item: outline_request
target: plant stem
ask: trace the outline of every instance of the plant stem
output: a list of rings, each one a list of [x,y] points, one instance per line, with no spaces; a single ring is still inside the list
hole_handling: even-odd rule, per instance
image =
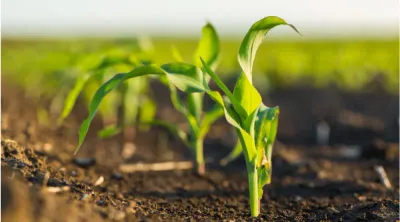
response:
[[[204,175],[205,171],[205,166],[203,150],[203,139],[201,139],[197,138],[194,142],[195,154],[196,161],[197,173],[200,175]]]
[[[252,217],[256,217],[259,215],[260,211],[260,201],[258,197],[258,177],[256,167],[249,172],[248,173],[249,190],[250,202],[251,215]]]

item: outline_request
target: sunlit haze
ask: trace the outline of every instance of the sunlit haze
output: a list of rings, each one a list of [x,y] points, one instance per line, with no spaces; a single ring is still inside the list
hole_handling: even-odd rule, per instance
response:
[[[2,0],[2,30],[4,35],[132,35],[136,34],[169,35],[196,35],[200,27],[208,20],[217,26],[222,35],[239,35],[246,31],[247,27],[259,18],[269,15],[277,15],[294,24],[305,34],[309,33],[320,36],[347,36],[360,35],[375,36],[396,35],[398,31],[399,2],[395,0],[340,0],[330,1],[308,0],[297,1],[293,0],[268,1],[264,0],[231,1],[225,0],[208,0],[196,1],[174,0],[150,0],[140,1],[118,0],[111,1],[101,0],[63,0]],[[285,29],[277,29],[275,33],[286,34]]]

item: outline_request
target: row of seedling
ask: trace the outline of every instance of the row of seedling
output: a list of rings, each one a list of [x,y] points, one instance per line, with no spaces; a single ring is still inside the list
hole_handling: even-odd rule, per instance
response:
[[[111,125],[100,133],[103,136],[111,135],[131,127],[135,127],[137,119],[141,122],[164,126],[180,138],[183,142],[193,153],[198,173],[205,174],[205,164],[203,152],[203,142],[212,124],[223,115],[229,124],[233,126],[238,136],[238,143],[226,160],[231,160],[243,153],[246,164],[248,175],[250,210],[253,217],[258,216],[260,211],[260,201],[263,191],[263,186],[270,183],[272,170],[271,156],[278,125],[279,108],[264,106],[261,96],[252,83],[252,70],[256,53],[266,34],[273,28],[279,25],[287,25],[297,31],[294,26],[275,16],[269,16],[262,19],[253,24],[243,39],[238,52],[238,61],[242,70],[232,93],[215,73],[220,53],[220,40],[215,28],[210,24],[206,24],[202,30],[202,36],[194,53],[192,62],[183,61],[178,51],[174,49],[174,57],[171,63],[159,65],[130,54],[123,56],[106,56],[93,68],[85,70],[85,74],[78,78],[75,87],[68,95],[59,123],[68,116],[77,98],[92,81],[96,82],[110,78],[98,88],[89,104],[89,115],[80,126],[77,152],[83,143],[92,121],[97,111],[102,110],[101,102],[108,99],[112,101],[105,107],[117,109],[111,105],[113,100],[119,100],[118,108],[123,111],[123,119],[116,125]],[[152,78],[158,80],[167,86],[170,92],[170,98],[175,109],[184,115],[189,126],[189,130],[185,132],[171,124],[163,121],[154,119],[156,105],[150,95],[149,82]],[[211,110],[204,110],[204,96],[209,96],[216,104]],[[183,99],[178,96],[178,90],[185,92],[188,96]],[[210,80],[216,84],[218,91],[209,88]],[[109,78],[111,71],[119,73]],[[114,97],[104,97],[109,94],[114,94]]]

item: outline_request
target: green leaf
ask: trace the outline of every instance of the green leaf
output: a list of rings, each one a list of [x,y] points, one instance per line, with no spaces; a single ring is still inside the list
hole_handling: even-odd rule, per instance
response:
[[[257,163],[258,167],[259,183],[259,191],[262,196],[262,187],[266,184],[270,183],[271,179],[272,171],[272,154],[273,144],[275,140],[277,132],[278,121],[279,109],[278,107],[269,108],[262,104],[259,110],[258,118],[255,125],[256,137],[256,145],[258,152],[258,156]]]
[[[265,150],[265,154],[268,162],[271,162],[272,156],[272,151],[274,143],[276,138],[278,126],[278,121],[279,109],[278,107],[276,112],[273,112],[269,113],[274,116],[274,118],[268,121],[271,121],[267,136],[267,138]]]
[[[264,36],[273,28],[279,25],[288,25],[298,33],[300,34],[294,26],[290,24],[286,23],[286,21],[276,16],[268,16],[254,23],[243,39],[239,49],[238,56],[238,60],[241,67],[244,72],[248,78],[251,83],[252,81],[252,69],[254,60],[258,49],[263,40]]]
[[[162,69],[168,74],[168,78],[171,83],[181,90],[188,93],[199,92],[203,92],[208,90],[208,85],[204,81],[202,73],[198,71],[197,67],[193,65],[185,63],[170,63],[161,66]]]
[[[255,125],[255,137],[256,145],[258,149],[262,149],[267,158],[267,161],[271,161],[272,147],[276,137],[278,123],[279,107],[270,108],[262,104],[260,107]]]
[[[238,136],[239,139],[243,148],[243,153],[245,157],[246,162],[248,171],[253,170],[253,169],[256,165],[257,151],[255,144],[254,138],[247,132],[244,129],[240,128],[236,128]]]
[[[57,125],[61,125],[64,120],[68,117],[72,110],[79,96],[82,92],[86,84],[91,81],[95,80],[105,74],[104,73],[103,71],[97,71],[93,73],[87,73],[78,77],[74,86],[69,92],[67,95],[66,100],[65,98],[63,109],[60,116],[57,121]]]
[[[94,70],[100,70],[108,68],[118,64],[134,65],[138,65],[136,64],[135,64],[130,60],[129,56],[125,55],[109,55],[103,59],[98,66],[93,69]]]
[[[199,130],[199,125],[195,116],[190,113],[186,112],[185,115],[185,116],[190,127],[191,132],[190,133],[191,136],[194,136],[198,134]]]
[[[264,165],[258,168],[257,167],[258,183],[258,199],[261,199],[263,195],[263,187],[270,182],[271,176],[271,168],[268,166],[264,166]]]
[[[211,125],[221,117],[224,115],[224,109],[219,105],[215,105],[211,110],[207,112],[202,120],[200,127],[198,138],[203,139],[209,131]]]
[[[83,141],[87,134],[90,124],[94,117],[99,107],[101,102],[107,94],[120,85],[124,81],[136,77],[146,75],[156,74],[160,75],[166,73],[161,69],[154,65],[148,65],[144,66],[140,66],[127,73],[118,74],[114,76],[100,87],[96,92],[93,97],[90,103],[89,110],[89,114],[88,116],[81,125],[79,130],[79,134],[78,145],[75,151],[75,153],[78,151],[83,142]]]
[[[121,93],[123,97],[123,117],[124,125],[133,125],[136,123],[139,112],[140,107],[139,100],[140,93],[142,86],[144,83],[142,78],[137,78],[133,79],[128,82],[124,82],[124,88]]]
[[[217,104],[221,106],[224,110],[225,117],[228,123],[229,123],[236,128],[241,128],[240,122],[240,118],[239,116],[233,108],[232,110],[231,104],[230,104],[226,101],[224,101],[220,93],[216,91],[207,91],[207,93]]]
[[[79,131],[79,136],[78,145],[75,151],[76,154],[82,144],[84,139],[86,136],[89,127],[91,122],[94,117],[103,98],[110,92],[115,88],[120,85],[125,76],[124,74],[117,74],[108,81],[101,86],[96,92],[90,104],[89,109],[89,116],[84,121],[81,125]]]
[[[76,65],[73,66],[78,68],[78,70],[85,72],[90,70],[94,67],[96,67],[103,62],[104,59],[102,55],[96,54],[88,54],[77,58],[77,60],[72,63],[76,63]]]
[[[165,74],[164,70],[155,65],[151,64],[152,65],[145,65],[139,66],[135,68],[131,71],[127,73],[124,74],[124,78],[123,79],[124,81],[128,79],[146,75],[163,75]]]
[[[246,112],[247,116],[248,116],[254,112],[260,105],[262,101],[260,94],[258,92],[248,79],[246,75],[242,73],[236,83],[233,94],[236,99],[239,103],[241,107],[243,107]]]
[[[196,50],[193,57],[194,64],[200,67],[202,64],[200,57],[204,60],[209,67],[213,67],[215,66],[217,62],[220,49],[220,43],[218,35],[214,27],[209,23],[207,23],[202,29],[202,36],[200,40]]]
[[[76,153],[79,149],[83,142],[83,141],[87,134],[90,124],[96,113],[103,98],[114,89],[119,86],[122,82],[131,78],[147,75],[167,75],[170,82],[183,91],[187,91],[192,92],[197,90],[201,92],[206,91],[202,78],[198,76],[198,73],[195,66],[189,64],[181,63],[172,63],[161,66],[164,68],[160,68],[155,65],[145,65],[134,68],[131,72],[118,74],[114,76],[100,87],[96,92],[90,104],[89,109],[89,116],[84,121],[81,125],[79,131],[79,136],[78,145],[75,152]]]
[[[141,105],[139,117],[139,121],[142,123],[150,122],[154,120],[156,114],[156,110],[157,106],[155,102],[156,101],[154,101],[148,97],[144,97],[143,102],[142,100]],[[146,130],[147,128],[148,127],[142,126],[141,125],[142,130]]]
[[[187,100],[187,104],[188,112],[196,118],[197,125],[200,125],[202,111],[203,109],[203,103],[204,93],[190,93],[188,96]]]
[[[110,125],[106,127],[98,132],[98,136],[103,139],[105,138],[109,138],[118,134],[121,132],[121,128],[114,125]]]
[[[258,108],[252,112],[243,123],[242,126],[243,124],[242,128],[248,132],[253,138],[254,140],[255,136],[255,132],[254,127],[256,121],[259,108]]]
[[[201,59],[204,71],[204,72],[209,74],[213,80],[217,85],[225,94],[228,98],[232,104],[235,110],[239,115],[241,117],[245,119],[247,116],[247,114],[245,110],[236,99],[234,95],[232,94],[228,88],[222,81],[219,77],[215,75],[215,74],[210,68],[204,61],[201,57],[200,59]],[[222,101],[222,96],[221,99]]]
[[[79,77],[78,78],[73,88],[68,94],[64,102],[64,104],[62,112],[60,116],[57,121],[57,125],[61,125],[65,118],[67,118],[72,110],[78,97],[82,90],[85,84],[89,78],[89,75],[83,75]]]
[[[232,149],[230,153],[220,161],[220,164],[224,166],[236,159],[242,154],[242,147],[240,141],[237,141],[236,145],[235,145],[234,149]]]
[[[178,94],[177,90],[175,86],[168,82],[169,83],[167,83],[171,93],[170,95],[171,101],[175,109],[184,114],[186,113],[186,110]]]

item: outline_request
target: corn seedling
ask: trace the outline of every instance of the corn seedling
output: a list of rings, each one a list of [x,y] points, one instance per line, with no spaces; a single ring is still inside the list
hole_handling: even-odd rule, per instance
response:
[[[139,78],[132,81],[128,82],[119,87],[117,92],[114,93],[113,97],[108,98],[107,103],[100,107],[100,109],[103,119],[104,129],[98,132],[99,137],[103,138],[110,137],[123,131],[126,142],[132,140],[134,136],[134,132],[133,128],[136,124],[136,120],[139,116],[141,122],[151,121],[155,114],[155,104],[148,94],[149,86],[149,78]],[[86,55],[77,66],[78,71],[83,74],[77,77],[75,85],[68,94],[65,100],[62,112],[58,120],[59,126],[70,113],[79,95],[83,94],[85,98],[91,97],[95,91],[104,81],[104,79],[108,78],[110,73],[125,71],[132,69],[142,63],[142,59],[146,58],[146,52],[139,47],[134,54],[117,51],[107,52],[105,56],[91,55]]]
[[[191,149],[194,154],[197,173],[201,175],[205,173],[205,164],[203,146],[205,137],[209,130],[211,125],[223,115],[223,110],[217,105],[203,115],[203,108],[204,92],[190,93],[187,97],[186,104],[178,95],[176,87],[168,81],[168,78],[162,78],[163,82],[169,87],[171,93],[170,95],[172,103],[175,109],[186,117],[187,122],[189,126],[189,132],[184,132],[174,125],[163,121],[157,120],[152,122],[153,125],[159,125],[164,127],[181,139],[185,145]],[[216,68],[220,49],[220,43],[218,35],[214,27],[209,23],[202,28],[202,36],[193,57],[193,62],[199,66],[201,65],[200,56],[206,59],[208,65],[214,69]],[[173,54],[176,61],[181,62],[183,61],[182,57],[176,48],[173,48]],[[202,77],[203,73],[199,70],[197,68],[197,75]],[[205,76],[203,81],[209,82],[210,78]]]
[[[262,103],[262,99],[256,88],[252,85],[252,69],[256,53],[265,35],[273,28],[279,25],[288,25],[297,32],[296,28],[292,25],[286,23],[282,18],[271,16],[262,19],[254,23],[243,39],[238,52],[238,60],[242,69],[242,73],[237,81],[233,92],[230,92],[226,86],[203,61],[203,70],[210,75],[217,85],[227,97],[228,101],[222,99],[221,94],[215,91],[207,91],[208,95],[224,108],[226,118],[229,123],[234,126],[240,141],[246,164],[248,175],[251,216],[255,217],[259,215],[260,211],[260,201],[262,197],[263,186],[271,182],[272,164],[271,160],[273,144],[275,140],[277,130],[279,109],[278,107],[269,108]]]
[[[258,217],[260,210],[260,199],[262,198],[263,186],[271,182],[272,165],[271,162],[272,148],[276,135],[278,123],[279,108],[275,107],[269,108],[262,103],[262,98],[252,83],[252,69],[256,53],[265,35],[273,28],[279,25],[288,25],[297,32],[295,27],[287,23],[281,18],[274,16],[270,16],[260,20],[253,25],[244,38],[239,48],[238,59],[242,72],[237,81],[233,92],[232,93],[217,75],[211,70],[209,60],[201,60],[203,73],[207,73],[227,97],[223,97],[218,91],[214,91],[209,88],[206,76],[201,73],[196,65],[178,62],[165,64],[160,67],[153,65],[146,65],[138,67],[129,72],[117,74],[101,86],[95,94],[91,102],[89,110],[89,116],[82,124],[79,131],[79,140],[76,152],[81,145],[86,135],[91,122],[97,110],[102,99],[111,91],[117,87],[123,82],[129,79],[145,75],[158,75],[165,76],[169,82],[179,89],[187,93],[206,93],[219,105],[223,108],[226,120],[235,128],[239,138],[245,159],[248,174],[250,207],[251,216]]]
[[[149,65],[139,66],[128,73],[122,74],[118,74],[101,86],[94,96],[90,106],[90,116],[82,125],[80,130],[79,147],[83,141],[91,121],[98,108],[101,101],[112,89],[116,88],[126,80],[140,76],[155,74],[166,74],[159,77],[161,81],[165,83],[169,88],[171,93],[171,99],[175,109],[184,114],[190,127],[189,133],[186,133],[173,125],[159,120],[148,122],[154,125],[159,125],[168,129],[183,141],[187,147],[191,148],[195,155],[198,174],[203,174],[205,170],[205,163],[203,153],[203,141],[211,126],[215,121],[223,115],[223,108],[216,106],[204,115],[202,114],[204,93],[203,91],[195,90],[189,93],[187,97],[186,106],[178,95],[176,87],[182,89],[182,87],[189,90],[192,80],[190,78],[195,77],[201,79],[208,85],[210,78],[204,75],[202,71],[195,66],[180,62],[163,65],[161,69],[154,65]],[[194,57],[195,64],[201,65],[200,57],[205,58],[209,67],[215,67],[217,62],[219,51],[219,39],[214,27],[210,24],[206,24],[202,30],[202,37],[200,41]],[[189,77],[185,77],[185,73],[189,75]],[[117,80],[120,76],[125,77]]]

